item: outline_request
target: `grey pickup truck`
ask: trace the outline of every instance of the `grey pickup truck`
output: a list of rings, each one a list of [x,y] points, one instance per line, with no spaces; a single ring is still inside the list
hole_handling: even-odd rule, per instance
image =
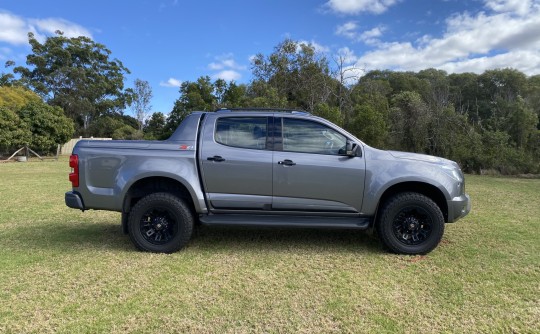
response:
[[[367,145],[351,134],[328,121],[305,112],[289,110],[230,110],[211,112],[192,112],[180,125],[171,137],[164,141],[102,141],[82,140],[77,143],[70,158],[72,190],[64,194],[67,207],[83,210],[93,209],[121,212],[123,230],[139,250],[167,253],[178,251],[189,242],[195,224],[325,228],[367,230],[373,231],[390,251],[403,254],[425,254],[437,247],[443,235],[445,223],[451,223],[468,214],[471,208],[469,196],[465,192],[464,176],[456,163],[442,158],[418,154],[378,150]]]

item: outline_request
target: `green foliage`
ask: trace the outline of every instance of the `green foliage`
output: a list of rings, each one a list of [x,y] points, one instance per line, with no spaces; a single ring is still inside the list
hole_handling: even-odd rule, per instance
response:
[[[19,116],[32,133],[30,145],[33,149],[43,152],[54,152],[58,144],[63,144],[73,137],[74,130],[73,121],[65,116],[61,108],[50,106],[42,102],[30,102],[18,111]]]
[[[19,148],[30,143],[32,134],[26,125],[15,112],[3,106],[0,106],[0,154],[9,152],[14,149]]]
[[[124,124],[113,132],[112,137],[113,139],[122,140],[136,140],[143,139],[143,132],[132,127],[128,125]]]
[[[287,99],[279,94],[278,89],[263,81],[255,81],[249,86],[248,92],[250,99],[250,106],[257,107],[265,107],[284,108],[289,106]]]
[[[111,114],[100,117],[94,121],[89,130],[96,137],[119,139],[142,139],[142,131],[137,130],[138,128],[138,122],[135,118],[125,115]]]
[[[180,88],[180,96],[174,103],[173,109],[170,113],[160,138],[166,138],[170,136],[185,117],[193,111],[213,111],[219,108],[227,107],[231,108],[235,107],[254,106],[259,106],[257,102],[251,103],[247,102],[249,99],[246,85],[238,85],[232,81],[228,83],[221,79],[212,82],[209,76],[204,76],[199,78],[194,82],[183,82]]]
[[[248,107],[249,105],[247,94],[248,87],[244,84],[238,85],[234,82],[230,82],[226,88],[223,94],[223,98],[220,104],[224,107],[234,108],[241,107]]]
[[[422,99],[418,92],[404,91],[393,96],[392,101],[392,107],[390,110],[390,145],[394,148],[398,148],[413,152],[426,152],[428,144],[429,125],[431,120],[432,115],[429,110],[426,104]]]
[[[124,92],[124,77],[129,71],[119,60],[110,58],[111,51],[101,44],[95,42],[88,37],[66,38],[61,31],[57,31],[55,36],[48,37],[42,45],[31,32],[27,35],[33,52],[27,56],[27,67],[19,66],[13,71],[21,76],[21,81],[40,95],[51,105],[61,107],[68,116],[75,120],[78,126],[86,130],[93,120],[104,114],[121,111],[130,100],[129,93]]]
[[[207,76],[201,77],[195,82],[183,82],[180,88],[180,97],[177,104],[175,104],[175,108],[177,108],[181,111],[193,110],[208,111],[214,110],[217,105],[217,99],[214,94],[215,88],[212,83],[210,77]]]
[[[31,102],[42,102],[41,98],[36,94],[26,88],[19,86],[0,86],[0,106],[8,108],[11,110],[17,110],[21,108],[27,104]]]
[[[361,140],[370,145],[377,147],[384,147],[386,138],[388,134],[388,127],[384,115],[377,111],[375,108],[368,104],[359,104],[355,106],[354,112],[355,114],[350,127],[352,132]]]
[[[313,114],[320,117],[324,118],[332,122],[337,125],[342,126],[343,124],[343,116],[340,112],[338,106],[332,107],[325,103],[316,104]]]
[[[166,123],[166,118],[164,114],[160,112],[154,112],[151,116],[146,122],[144,128],[144,138],[148,140],[163,139],[167,139],[163,137]]]
[[[276,46],[273,53],[266,57],[259,53],[254,59],[252,63],[252,69],[256,82],[262,82],[266,83],[277,91],[275,95],[281,97],[286,97],[288,101],[288,105],[301,107],[309,111],[314,111],[316,105],[327,102],[332,93],[331,86],[331,82],[335,80],[330,77],[330,71],[328,62],[322,54],[316,52],[312,45],[301,43],[288,39]],[[263,95],[257,95],[255,97],[265,96]]]
[[[508,118],[508,132],[518,148],[524,148],[532,135],[537,131],[537,125],[539,121],[538,116],[525,102],[519,95],[516,102],[515,102]]]
[[[17,86],[4,86],[0,88],[0,130],[0,150],[7,151],[15,150],[24,145],[28,145],[33,149],[45,153],[54,152],[58,144],[63,144],[71,138],[74,132],[73,121],[65,116],[63,112],[60,108],[50,106],[44,103],[39,96],[25,88]]]

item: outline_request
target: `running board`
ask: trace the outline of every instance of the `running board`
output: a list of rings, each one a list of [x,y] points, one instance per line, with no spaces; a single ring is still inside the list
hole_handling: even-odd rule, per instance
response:
[[[316,228],[351,229],[365,230],[369,228],[371,222],[371,218],[349,217],[326,217],[304,216],[290,216],[268,215],[249,215],[227,214],[220,214],[218,215],[206,215],[199,218],[200,222],[206,225],[250,226],[263,227],[283,227]]]

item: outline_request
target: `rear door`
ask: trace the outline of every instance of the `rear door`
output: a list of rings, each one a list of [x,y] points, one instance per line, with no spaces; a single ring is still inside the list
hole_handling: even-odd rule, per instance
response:
[[[273,118],[262,116],[236,116],[229,114],[223,115],[215,114],[209,114],[203,127],[202,137],[202,144],[200,156],[202,177],[207,196],[213,209],[234,210],[270,210],[272,199],[272,152],[270,148],[269,123]]]
[[[330,212],[335,214],[346,213],[359,213],[362,205],[365,174],[365,162],[362,156],[350,157],[344,155],[347,137],[335,129],[317,120],[288,117],[282,117],[275,120],[276,135],[275,150],[273,160],[273,194],[272,209],[278,211]]]

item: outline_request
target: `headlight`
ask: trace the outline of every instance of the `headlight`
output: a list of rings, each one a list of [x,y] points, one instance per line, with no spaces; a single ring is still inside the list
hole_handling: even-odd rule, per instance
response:
[[[459,168],[451,166],[442,166],[443,170],[447,174],[457,181],[461,183],[465,180],[464,179],[463,174]]]
[[[453,179],[456,181],[455,186],[455,190],[458,194],[462,195],[465,193],[465,189],[464,176],[462,172],[458,167],[450,166],[442,166],[443,171]]]

